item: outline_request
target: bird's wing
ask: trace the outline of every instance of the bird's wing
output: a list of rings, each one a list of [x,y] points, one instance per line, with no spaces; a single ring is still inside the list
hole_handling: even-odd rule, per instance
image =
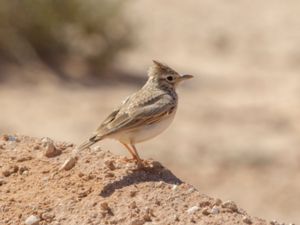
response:
[[[142,106],[137,106],[130,109],[131,110],[121,112],[119,108],[119,112],[114,112],[105,120],[103,124],[99,127],[98,132],[102,133],[102,135],[109,135],[118,132],[126,130],[130,130],[139,127],[140,125],[147,124],[155,123],[161,120],[166,116],[174,111],[176,107],[176,103],[172,100],[170,96],[164,94],[158,97],[157,96],[153,98],[149,98],[148,101],[144,102]]]
[[[120,111],[120,110],[128,101],[130,97],[129,95],[117,108],[115,108],[113,112],[107,116],[107,117],[101,124],[97,129],[95,133],[96,134],[100,134],[98,133],[105,130],[105,129],[109,124],[110,123],[116,119],[116,117]]]

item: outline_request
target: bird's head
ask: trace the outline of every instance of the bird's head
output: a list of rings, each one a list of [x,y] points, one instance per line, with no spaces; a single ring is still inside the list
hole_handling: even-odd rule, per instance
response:
[[[153,65],[149,67],[148,74],[149,78],[154,80],[158,82],[160,84],[164,86],[172,87],[176,87],[177,85],[183,81],[194,77],[191,75],[181,75],[174,70],[168,66],[164,64],[157,61],[153,60]]]

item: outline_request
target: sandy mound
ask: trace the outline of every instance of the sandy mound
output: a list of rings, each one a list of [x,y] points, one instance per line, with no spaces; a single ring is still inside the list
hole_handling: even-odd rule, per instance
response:
[[[130,224],[134,225],[149,224],[269,224],[264,220],[248,216],[245,211],[237,207],[235,203],[230,201],[224,202],[218,199],[214,199],[203,194],[190,185],[183,182],[159,163],[151,160],[144,161],[148,167],[143,170],[137,170],[135,164],[126,158],[114,155],[108,151],[104,151],[97,147],[82,153],[77,164],[72,170],[59,172],[59,168],[75,146],[70,143],[54,142],[46,138],[40,139],[23,136],[13,136],[5,135],[0,137],[0,224],[69,224]]]

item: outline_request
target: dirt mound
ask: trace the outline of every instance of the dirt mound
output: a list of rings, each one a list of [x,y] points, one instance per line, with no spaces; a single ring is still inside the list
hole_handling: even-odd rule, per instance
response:
[[[218,199],[214,199],[202,194],[192,186],[183,182],[159,163],[151,160],[145,160],[146,168],[138,170],[133,162],[124,157],[114,155],[108,151],[104,151],[98,147],[88,150],[81,154],[78,162],[72,170],[66,171],[59,171],[60,166],[69,156],[74,147],[72,143],[57,142],[53,143],[49,138],[38,139],[24,136],[5,135],[0,137],[0,224],[56,224],[129,224],[133,225],[150,224],[269,224],[264,220],[248,216],[245,211],[237,207],[235,203],[230,201],[224,202]]]

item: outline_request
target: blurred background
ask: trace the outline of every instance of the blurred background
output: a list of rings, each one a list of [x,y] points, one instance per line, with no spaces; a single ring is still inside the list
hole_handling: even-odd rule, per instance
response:
[[[234,200],[250,214],[272,220],[300,223],[300,151],[300,22],[299,18],[300,2],[296,0],[250,0],[241,1],[211,0],[187,0],[135,1],[107,0],[23,1],[0,1],[0,133],[15,133],[42,137],[47,136],[57,140],[74,142],[78,144],[93,132],[109,112],[127,96],[140,88],[147,79],[146,72],[153,58],[164,62],[179,72],[195,75],[194,81],[183,84],[179,89],[180,103],[176,118],[170,128],[157,138],[137,146],[143,158],[153,158],[160,161],[182,179],[194,185],[203,193],[226,200]],[[117,142],[107,140],[99,144],[105,148],[122,155],[129,155]]]

